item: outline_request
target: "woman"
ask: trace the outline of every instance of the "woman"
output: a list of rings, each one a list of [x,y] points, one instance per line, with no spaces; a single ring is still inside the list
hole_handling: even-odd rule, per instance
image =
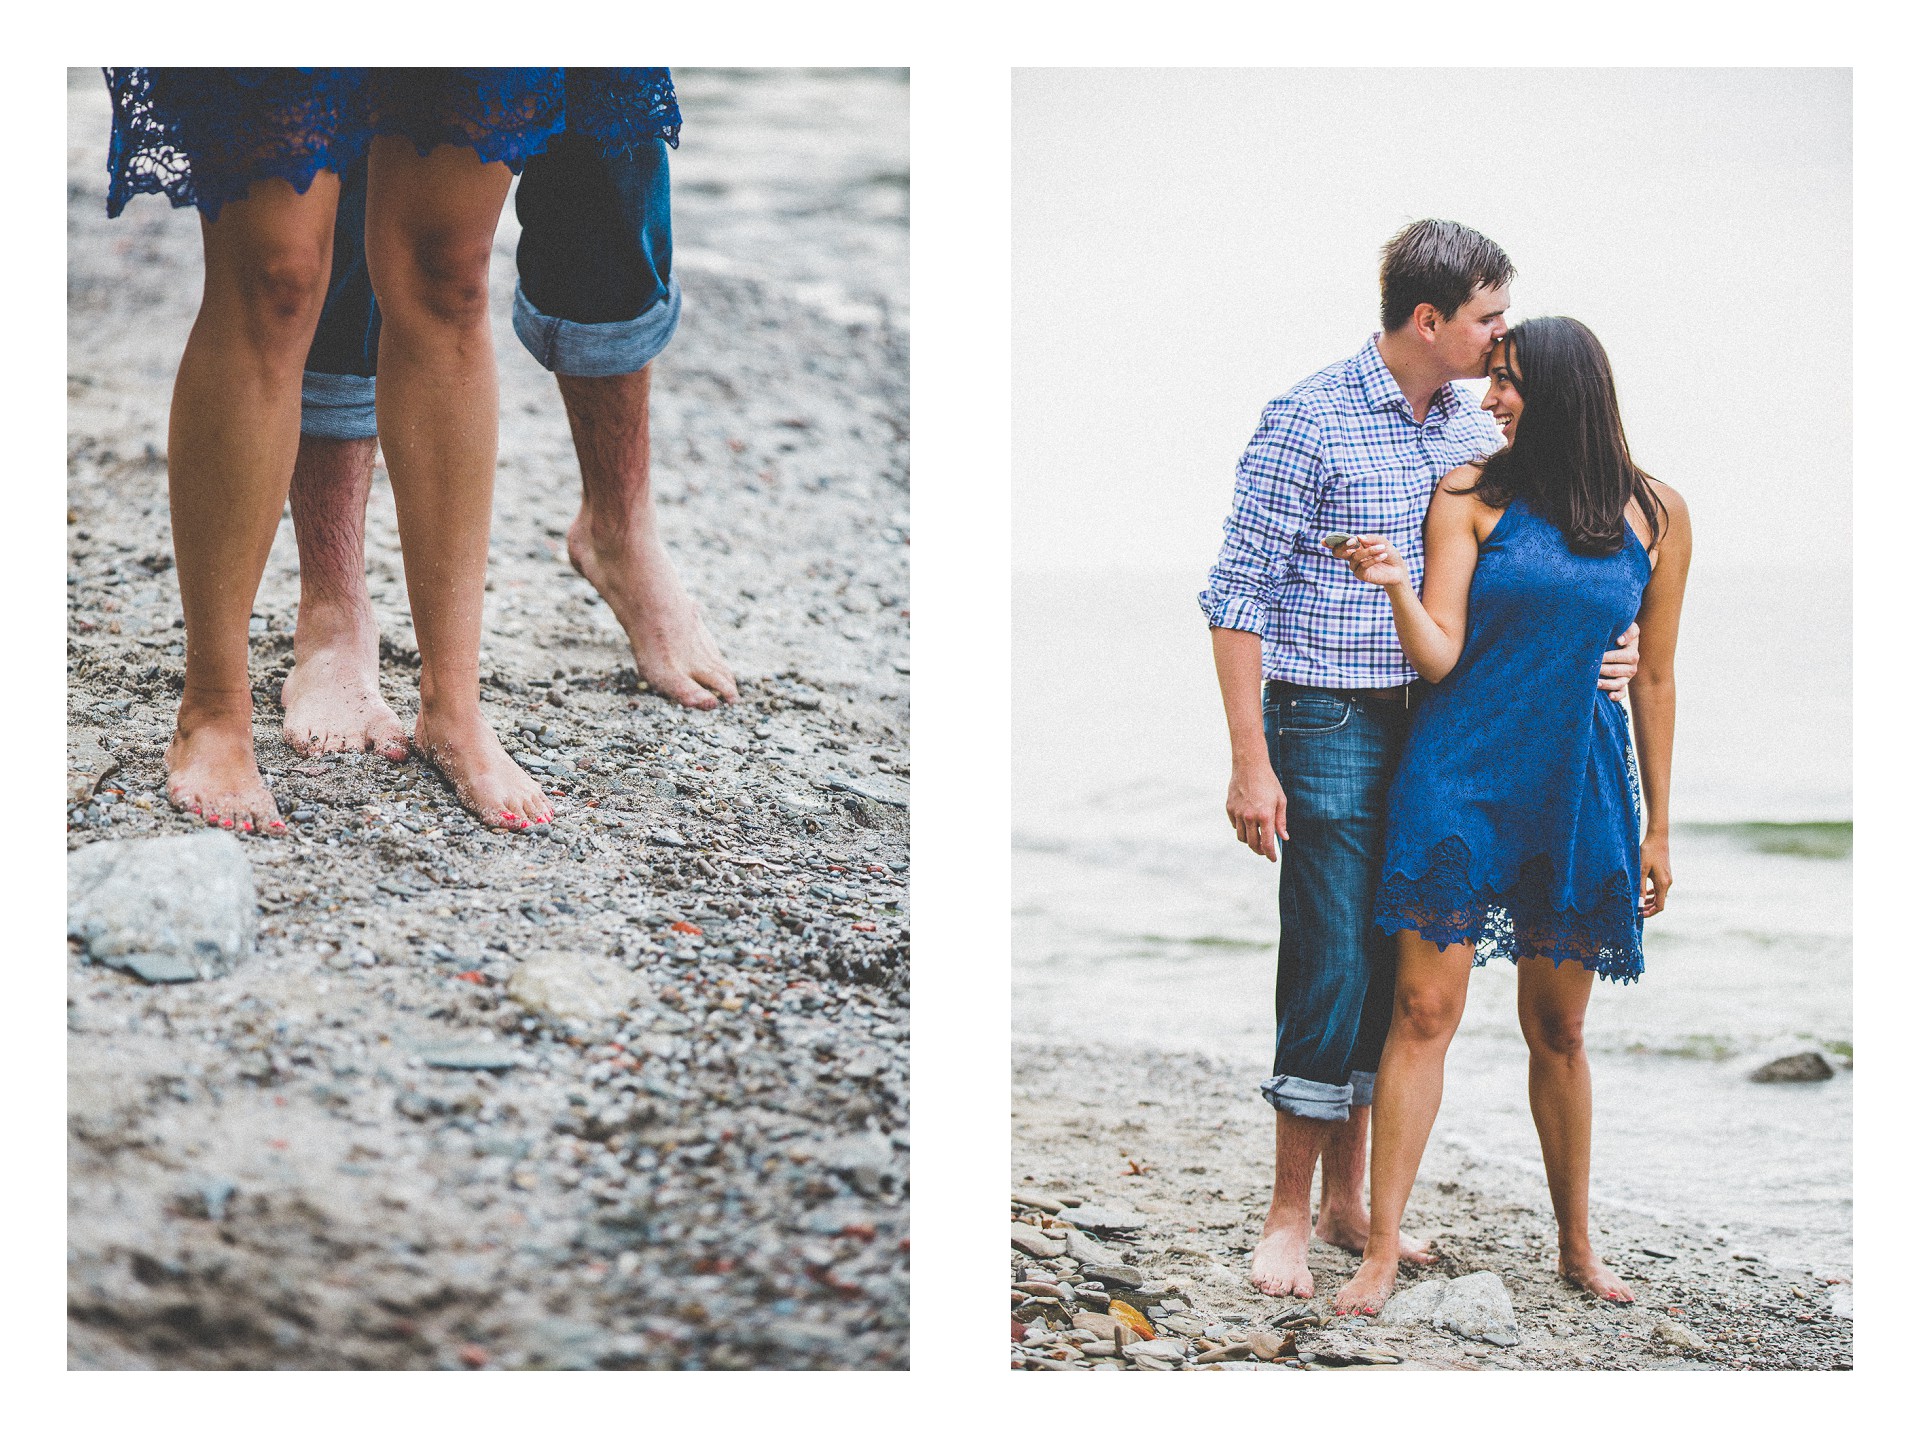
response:
[[[1581,1032],[1594,974],[1629,982],[1642,972],[1641,919],[1662,911],[1670,884],[1668,803],[1674,716],[1673,656],[1692,536],[1681,496],[1634,466],[1623,432],[1610,367],[1598,340],[1578,321],[1549,316],[1514,327],[1493,353],[1486,401],[1509,445],[1483,462],[1453,471],[1436,490],[1425,523],[1425,586],[1416,596],[1406,562],[1385,540],[1365,535],[1341,548],[1358,577],[1387,589],[1402,647],[1431,690],[1417,715],[1389,796],[1387,850],[1374,921],[1399,939],[1395,1006],[1375,1089],[1371,1225],[1361,1267],[1335,1299],[1338,1312],[1377,1313],[1394,1287],[1401,1218],[1441,1099],[1445,1054],[1464,1007],[1470,968],[1494,954],[1517,962],[1519,1020],[1529,1048],[1529,1092],[1559,1231],[1559,1273],[1590,1294],[1629,1303],[1633,1294],[1593,1251],[1587,1227],[1592,1092]],[[1602,653],[1633,618],[1641,625],[1641,668],[1630,689],[1634,729],[1595,686]],[[1634,743],[1645,792],[1645,836],[1635,784]]]
[[[158,192],[200,209],[205,257],[204,296],[176,377],[169,433],[169,483],[175,551],[186,627],[186,681],[167,757],[170,801],[223,827],[280,833],[285,828],[254,761],[247,622],[286,498],[298,443],[301,373],[327,288],[340,171],[367,156],[366,254],[382,317],[377,423],[392,482],[421,668],[421,697],[413,747],[449,780],[462,804],[490,826],[519,831],[553,816],[541,787],[506,755],[479,708],[478,655],[497,430],[497,396],[487,305],[487,259],[512,172],[563,129],[584,132],[609,149],[677,134],[679,116],[665,70],[134,69],[106,71],[115,106],[109,215],[136,192]]]

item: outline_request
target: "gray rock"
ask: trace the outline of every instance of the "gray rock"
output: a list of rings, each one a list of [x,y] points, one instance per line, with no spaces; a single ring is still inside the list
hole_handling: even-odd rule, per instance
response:
[[[1184,1358],[1187,1347],[1186,1339],[1176,1337],[1138,1341],[1127,1344],[1124,1351],[1127,1358],[1137,1362],[1143,1359],[1156,1359],[1177,1362]]]
[[[1520,1340],[1511,1299],[1499,1277],[1490,1271],[1481,1271],[1451,1281],[1430,1317],[1434,1325],[1453,1332],[1466,1339],[1506,1347],[1516,1346]]]
[[[1141,1269],[1130,1264],[1111,1264],[1086,1265],[1084,1276],[1106,1285],[1110,1288],[1137,1292],[1147,1284],[1147,1274]]]
[[[1098,1233],[1129,1233],[1144,1227],[1149,1220],[1139,1213],[1088,1205],[1062,1209],[1059,1216],[1080,1228]]]
[[[258,924],[250,866],[239,840],[230,833],[210,829],[194,834],[93,843],[71,853],[68,862],[68,934],[82,943],[91,962],[125,969],[150,982],[180,982],[225,976],[252,950]]]
[[[440,1069],[470,1071],[504,1071],[518,1067],[522,1060],[506,1045],[471,1044],[421,1051],[420,1058],[427,1067]]]
[[[1443,1279],[1429,1279],[1394,1294],[1384,1306],[1377,1320],[1379,1324],[1397,1326],[1412,1326],[1430,1321],[1445,1296],[1449,1283]]]
[[[1059,1257],[1066,1251],[1064,1242],[1051,1238],[1032,1225],[1016,1222],[1011,1225],[1011,1246],[1032,1257],[1045,1259]]]
[[[1064,1241],[1066,1255],[1085,1267],[1110,1266],[1120,1263],[1120,1255],[1076,1229],[1070,1228],[1056,1231]]]
[[[1749,1074],[1750,1081],[1761,1083],[1796,1082],[1815,1082],[1830,1079],[1835,1071],[1822,1054],[1810,1051],[1773,1060]]]

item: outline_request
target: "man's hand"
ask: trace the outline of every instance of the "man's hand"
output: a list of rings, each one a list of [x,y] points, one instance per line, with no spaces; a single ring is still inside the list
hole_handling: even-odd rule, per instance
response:
[[[1640,660],[1639,639],[1639,625],[1635,621],[1620,638],[1621,648],[1607,651],[1603,658],[1598,686],[1616,702],[1624,703],[1629,682],[1637,672]]]
[[[1225,809],[1240,841],[1275,863],[1278,858],[1278,841],[1288,838],[1285,821],[1287,802],[1283,789],[1270,763],[1263,761],[1234,767]]]

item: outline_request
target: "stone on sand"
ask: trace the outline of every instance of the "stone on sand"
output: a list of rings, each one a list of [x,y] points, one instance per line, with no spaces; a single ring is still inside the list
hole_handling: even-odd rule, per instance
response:
[[[1513,1305],[1501,1279],[1490,1271],[1481,1271],[1447,1282],[1428,1319],[1434,1326],[1453,1332],[1464,1339],[1505,1347],[1516,1346],[1520,1340]]]
[[[1377,1320],[1381,1325],[1398,1326],[1413,1326],[1430,1320],[1446,1295],[1449,1281],[1442,1279],[1428,1279],[1396,1293],[1385,1304]]]
[[[1751,1081],[1762,1083],[1793,1082],[1816,1082],[1830,1079],[1835,1071],[1823,1055],[1810,1051],[1776,1059],[1753,1071],[1749,1076]]]
[[[91,962],[122,968],[149,982],[181,982],[225,976],[253,949],[258,919],[251,868],[240,841],[231,833],[210,829],[192,834],[92,843],[70,853],[68,861],[68,934],[83,944]]]
[[[576,1027],[595,1037],[609,1034],[623,1012],[645,999],[646,983],[613,959],[580,952],[549,952],[533,955],[517,968],[507,983],[507,995],[527,1011],[559,1027]]]

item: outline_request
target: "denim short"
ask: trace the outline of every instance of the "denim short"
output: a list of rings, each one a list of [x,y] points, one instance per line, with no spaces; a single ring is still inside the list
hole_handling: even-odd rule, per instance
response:
[[[1265,687],[1264,722],[1269,756],[1288,800],[1279,882],[1280,933],[1275,990],[1276,1038],[1272,1076],[1261,1087],[1273,1107],[1305,1118],[1343,1121],[1353,1107],[1371,1104],[1373,1083],[1391,1017],[1397,966],[1395,940],[1370,922],[1383,856],[1387,791],[1415,710],[1308,686],[1272,681]]]
[[[516,334],[540,365],[558,374],[590,377],[634,373],[662,352],[677,327],[682,302],[673,273],[667,148],[663,140],[645,141],[625,156],[603,156],[591,141],[563,134],[526,163],[514,201],[521,227],[513,321]],[[343,173],[328,294],[305,367],[301,432],[323,438],[369,438],[376,434],[374,395],[380,320],[364,257],[365,161]]]

